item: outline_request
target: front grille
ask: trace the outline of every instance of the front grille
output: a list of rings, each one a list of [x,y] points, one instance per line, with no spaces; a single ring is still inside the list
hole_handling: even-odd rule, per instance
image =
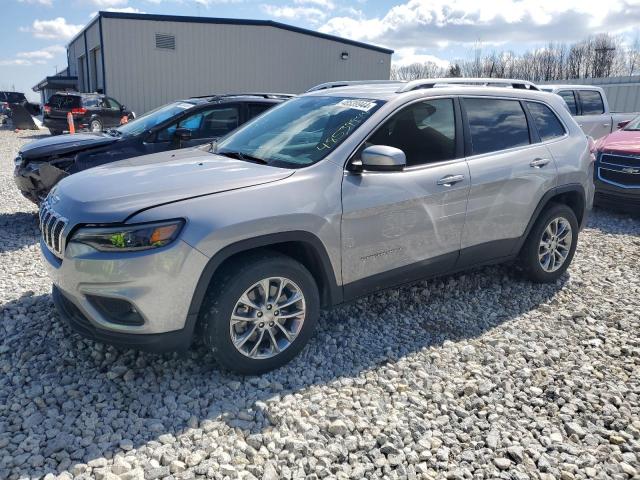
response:
[[[606,182],[630,188],[640,188],[640,167],[637,173],[629,173],[622,170],[616,170],[605,168],[600,168],[599,170],[601,179]]]
[[[620,166],[625,167],[633,167],[640,168],[640,156],[629,155],[611,154],[605,154],[607,153],[601,155],[600,162],[604,164]]]
[[[63,233],[68,223],[68,220],[57,213],[51,208],[47,200],[45,200],[41,207],[39,215],[41,235],[46,245],[54,254],[62,259],[64,250],[63,237]]]

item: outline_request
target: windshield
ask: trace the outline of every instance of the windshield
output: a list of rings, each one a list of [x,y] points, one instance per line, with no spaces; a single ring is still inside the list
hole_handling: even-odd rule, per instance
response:
[[[155,109],[125,124],[118,127],[117,131],[127,135],[136,135],[148,130],[178,114],[188,109],[192,108],[195,104],[188,102],[174,102]]]
[[[298,168],[310,165],[323,159],[340,144],[376,111],[384,102],[377,100],[325,96],[307,96],[290,100],[268,111],[217,143],[216,153],[224,155],[233,155],[238,158],[249,159],[275,166]]]
[[[25,100],[25,98],[24,94],[20,93],[12,92],[7,92],[7,101],[10,103],[17,103],[21,102]]]
[[[636,131],[640,130],[640,115],[629,122],[623,129],[623,130],[628,131]]]

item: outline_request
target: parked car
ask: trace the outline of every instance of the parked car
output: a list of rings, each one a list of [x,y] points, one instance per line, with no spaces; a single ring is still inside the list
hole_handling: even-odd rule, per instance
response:
[[[43,125],[49,129],[52,135],[57,135],[69,130],[68,123],[68,112],[73,115],[74,127],[77,131],[86,130],[93,132],[101,132],[106,128],[116,127],[121,124],[122,117],[134,118],[135,114],[111,97],[96,93],[58,92],[50,97],[43,110]]]
[[[40,108],[39,104],[28,101],[25,96],[24,93],[18,92],[0,91],[0,114],[10,117],[12,116],[11,104],[18,104],[24,106],[31,115],[36,115],[40,114]]]
[[[600,206],[629,211],[640,214],[640,116],[629,122],[622,122],[622,128],[599,140],[596,145],[597,152],[596,156],[595,203]]]
[[[603,89],[597,86],[575,85],[539,85],[541,90],[558,94],[564,99],[567,107],[585,134],[597,140],[609,134],[617,129],[620,122],[629,121],[639,114],[637,113],[614,113],[610,111],[606,95]]]
[[[102,133],[76,134],[38,140],[23,147],[16,158],[14,176],[16,184],[25,197],[38,204],[58,181],[68,175],[97,166],[132,157],[203,144],[222,136],[257,115],[292,96],[284,94],[228,94],[186,99],[166,104],[126,124]]]
[[[132,347],[160,350],[187,348],[196,334],[202,337],[222,366],[246,374],[257,374],[280,366],[299,353],[313,333],[321,307],[333,305],[385,288],[486,264],[518,259],[530,279],[537,282],[555,282],[568,268],[593,199],[593,155],[588,141],[558,96],[539,92],[530,82],[508,81],[517,88],[459,86],[456,78],[442,88],[432,88],[438,80],[354,86],[322,90],[297,97],[266,112],[211,146],[145,156],[93,169],[64,179],[50,194],[40,209],[42,251],[54,284],[53,297],[62,318],[87,337]]]

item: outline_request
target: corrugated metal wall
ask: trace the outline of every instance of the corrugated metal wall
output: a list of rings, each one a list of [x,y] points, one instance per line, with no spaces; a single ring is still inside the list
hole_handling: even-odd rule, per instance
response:
[[[233,25],[102,18],[107,93],[140,114],[169,101],[195,95],[249,91],[299,93],[316,84],[334,80],[389,79],[391,54],[267,26]],[[176,35],[176,50],[156,49],[155,33]],[[341,52],[349,52],[348,60],[341,60]]]
[[[544,82],[538,82],[542,84],[560,84],[583,85],[596,85],[603,88],[607,97],[611,111],[616,112],[640,112],[640,76],[626,76],[624,77],[591,78],[568,80]]]
[[[98,57],[94,67],[92,60],[92,50],[100,47],[100,42],[99,23],[96,21],[88,26],[87,30],[82,32],[70,42],[67,48],[69,65],[68,66],[70,76],[78,76],[78,89],[81,91],[95,91],[99,88],[102,88],[102,59]],[[78,65],[81,58],[84,65]],[[85,34],[86,36],[86,46],[85,43]]]

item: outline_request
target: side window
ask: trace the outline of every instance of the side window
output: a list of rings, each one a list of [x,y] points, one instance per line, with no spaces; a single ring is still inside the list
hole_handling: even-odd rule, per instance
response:
[[[161,130],[157,133],[156,142],[165,142],[171,140],[177,128],[189,128],[192,132],[192,138],[196,138],[197,131],[201,128],[204,113],[202,111],[182,119],[179,123],[175,123]]]
[[[484,98],[464,98],[464,105],[467,115],[471,137],[472,151],[474,155],[528,145],[530,141],[527,119],[519,101],[515,100],[508,100]]]
[[[84,107],[96,107],[101,106],[101,102],[98,98],[92,97],[86,97],[82,99],[82,103]]]
[[[598,91],[588,90],[580,90],[579,93],[582,115],[596,115],[604,113],[604,104],[601,96]]]
[[[109,97],[106,97],[105,100],[108,107],[109,108],[116,110],[120,110],[121,109],[121,105],[116,101],[113,99]]]
[[[452,99],[437,99],[410,105],[391,117],[370,137],[364,146],[377,145],[386,145],[400,149],[406,154],[407,166],[411,166],[453,159],[455,155],[456,138],[454,105]]]
[[[540,138],[544,141],[563,136],[565,132],[563,125],[551,109],[542,103],[534,102],[527,102],[527,106],[536,126]]]
[[[203,112],[203,121],[200,129],[198,132],[194,132],[193,138],[204,138],[219,137],[225,135],[232,130],[239,126],[239,111],[237,106],[227,106]]]
[[[564,90],[557,93],[565,100],[565,102],[569,110],[572,115],[577,115],[578,111],[576,99],[573,90]]]
[[[265,111],[271,108],[275,104],[264,103],[266,104],[249,104],[248,107],[248,119],[251,119],[261,114]]]

